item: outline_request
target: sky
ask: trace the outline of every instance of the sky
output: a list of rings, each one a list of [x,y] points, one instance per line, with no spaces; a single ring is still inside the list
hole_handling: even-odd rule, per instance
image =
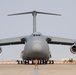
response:
[[[65,38],[76,39],[76,0],[0,0],[0,39],[12,38],[13,37],[24,36],[32,34],[33,30],[33,22],[32,15],[28,15],[14,16],[11,17],[7,16],[8,14],[15,13],[26,12],[35,10],[38,11],[54,13],[58,13],[62,15],[61,17],[57,16],[38,15],[37,16],[37,31],[43,33],[41,34],[46,35],[60,37]],[[22,50],[24,50],[24,45],[11,45],[9,46],[2,46],[2,53],[0,54],[0,58],[1,62],[3,60],[14,60],[21,59],[20,55]],[[76,59],[76,54],[72,54],[70,51],[70,46],[58,45],[49,45],[52,56],[52,58],[50,59],[59,60],[65,58],[72,58]]]

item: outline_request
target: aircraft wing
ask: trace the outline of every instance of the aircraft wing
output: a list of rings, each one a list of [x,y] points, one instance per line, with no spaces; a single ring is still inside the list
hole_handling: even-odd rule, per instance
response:
[[[45,36],[45,38],[48,44],[54,44],[67,45],[72,45],[76,43],[76,40],[72,39],[64,38],[57,37],[49,36]]]
[[[10,45],[21,44],[25,44],[26,40],[27,42],[28,36],[22,36],[20,37],[11,38],[5,39],[1,39],[0,42],[0,46]]]

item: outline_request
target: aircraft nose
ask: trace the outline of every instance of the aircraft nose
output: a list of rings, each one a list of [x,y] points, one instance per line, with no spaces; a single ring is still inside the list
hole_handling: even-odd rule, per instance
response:
[[[37,43],[35,43],[34,45],[33,43],[32,50],[35,52],[40,52],[42,49],[41,44]]]

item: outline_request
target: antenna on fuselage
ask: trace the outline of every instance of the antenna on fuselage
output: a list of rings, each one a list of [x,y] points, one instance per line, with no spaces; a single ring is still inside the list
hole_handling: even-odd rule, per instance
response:
[[[19,15],[28,14],[32,14],[33,16],[33,33],[37,31],[36,26],[36,18],[37,14],[41,14],[52,15],[61,16],[61,14],[49,13],[43,12],[33,11],[31,12],[26,12],[13,14],[9,14],[8,16],[12,16]]]

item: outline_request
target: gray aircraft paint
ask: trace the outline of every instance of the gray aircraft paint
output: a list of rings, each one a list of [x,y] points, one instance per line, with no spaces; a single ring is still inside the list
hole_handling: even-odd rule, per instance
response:
[[[27,41],[27,43],[25,43],[24,54],[23,58],[26,59],[49,59],[50,55],[50,52],[49,47],[47,43],[47,42],[44,37],[41,33],[36,32],[32,34]]]

